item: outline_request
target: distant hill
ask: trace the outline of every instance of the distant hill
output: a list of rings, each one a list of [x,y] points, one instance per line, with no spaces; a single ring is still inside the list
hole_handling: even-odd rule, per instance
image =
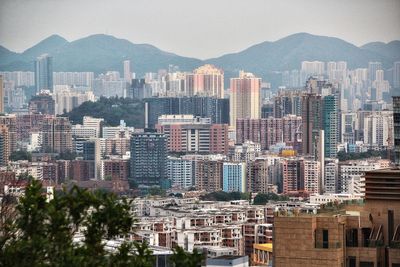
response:
[[[366,50],[371,51],[384,56],[388,58],[389,60],[394,61],[400,61],[400,40],[395,40],[397,41],[393,41],[386,44],[381,42],[375,42],[366,44],[360,47],[363,49]]]
[[[164,68],[168,68],[169,64],[178,65],[184,70],[191,70],[201,65],[202,61],[197,59],[178,56],[172,53],[165,52],[151,45],[145,44],[134,44],[126,40],[107,35],[100,34],[94,35],[71,42],[69,42],[59,36],[55,35],[49,37],[20,54],[14,53],[4,48],[0,52],[0,70],[33,70],[33,59],[44,53],[48,53],[52,55],[54,60],[53,67],[55,71],[92,71],[96,73],[101,73],[110,70],[122,71],[122,61],[129,59],[132,63],[134,71],[141,75],[146,72],[155,71]]]
[[[189,71],[205,63],[210,63],[224,69],[227,83],[230,77],[236,76],[239,70],[243,69],[252,72],[268,81],[273,81],[279,78],[279,72],[284,70],[299,69],[301,61],[307,60],[334,61],[344,60],[348,62],[349,68],[366,67],[369,61],[380,61],[386,69],[391,68],[394,62],[400,60],[400,41],[393,41],[387,44],[379,42],[375,42],[359,47],[338,38],[312,35],[307,33],[297,33],[273,42],[264,42],[250,47],[240,52],[224,55],[220,57],[202,61],[198,59],[185,57],[163,51],[149,44],[135,44],[123,39],[119,39],[112,36],[100,34],[90,36],[71,42],[57,35],[53,35],[34,46],[19,54],[0,46],[0,70],[33,70],[33,59],[43,53],[50,53],[54,58],[54,71],[91,71],[99,73],[109,70],[122,71],[122,61],[127,59],[131,60],[134,72],[141,76],[146,72],[155,72],[159,69],[167,69],[169,64],[178,65],[182,71]]]

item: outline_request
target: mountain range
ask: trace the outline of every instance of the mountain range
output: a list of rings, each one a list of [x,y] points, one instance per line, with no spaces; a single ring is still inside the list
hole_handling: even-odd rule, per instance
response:
[[[231,77],[236,76],[239,70],[250,71],[268,81],[277,79],[277,73],[286,70],[299,69],[301,62],[306,60],[335,61],[343,60],[348,62],[348,68],[367,67],[369,61],[381,61],[385,69],[391,68],[394,61],[400,61],[400,41],[396,40],[388,43],[376,42],[369,43],[359,47],[338,38],[314,35],[306,33],[297,33],[273,42],[262,42],[237,53],[226,54],[220,57],[204,60],[180,56],[176,54],[163,51],[156,47],[148,44],[134,44],[127,40],[121,39],[108,35],[99,34],[93,35],[70,42],[58,35],[52,35],[22,53],[15,53],[0,45],[0,71],[12,71],[17,70],[32,71],[34,58],[42,54],[47,53],[53,56],[53,71],[92,71],[96,73],[101,73],[110,70],[122,71],[122,61],[127,59],[132,61],[134,71],[140,76],[147,72],[155,72],[159,69],[166,69],[170,64],[178,66],[183,71],[190,71],[203,64],[210,63],[222,68],[225,72],[226,82]]]

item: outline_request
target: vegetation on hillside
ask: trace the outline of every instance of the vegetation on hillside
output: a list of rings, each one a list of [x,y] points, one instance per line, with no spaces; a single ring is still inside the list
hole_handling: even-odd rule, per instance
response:
[[[217,192],[212,192],[202,196],[201,198],[202,200],[211,201],[222,201],[241,200],[249,200],[250,196],[250,193],[233,192],[229,192],[219,191]]]
[[[377,151],[373,150],[370,150],[366,152],[356,153],[347,153],[344,151],[342,151],[338,152],[337,156],[340,162],[341,161],[351,160],[366,159],[372,157],[380,157],[384,159],[387,159],[389,155],[388,150]],[[394,152],[391,152],[393,158],[394,155]]]
[[[289,200],[289,197],[281,195],[278,195],[274,193],[258,193],[254,199],[253,204],[256,205],[265,205],[269,200],[276,201],[285,201]]]
[[[90,116],[98,118],[104,118],[106,125],[113,126],[117,126],[120,124],[120,120],[123,119],[127,125],[140,128],[144,128],[144,105],[142,101],[136,99],[117,97],[111,97],[109,98],[101,97],[98,101],[94,102],[88,101],[83,103],[83,104],[69,112],[63,115],[68,117],[73,123],[77,123],[82,124],[83,116]]]

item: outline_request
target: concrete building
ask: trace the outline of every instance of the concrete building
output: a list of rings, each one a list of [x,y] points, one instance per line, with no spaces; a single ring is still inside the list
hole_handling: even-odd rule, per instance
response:
[[[224,98],[224,74],[222,69],[219,69],[212,65],[207,64],[194,70],[193,73],[187,73],[185,79],[185,87],[186,95],[189,96],[199,95],[200,96],[210,96],[220,98]]]
[[[247,73],[241,70],[238,78],[231,78],[230,83],[230,126],[235,129],[236,125],[236,120],[242,118],[257,119],[261,118],[261,103],[260,96],[261,78],[257,78],[251,73]]]
[[[104,121],[104,119],[102,118],[96,118],[88,116],[84,116],[83,119],[83,126],[86,128],[92,128],[96,130],[96,137],[98,137],[98,138],[102,136],[102,128]]]
[[[154,129],[156,124],[158,123],[158,118],[162,115],[187,114],[191,114],[196,117],[209,118],[213,124],[229,124],[230,117],[229,116],[229,99],[223,99],[212,97],[192,96],[194,97],[161,97],[163,98],[156,97],[145,99],[145,128],[150,128]]]
[[[187,152],[191,153],[195,152],[206,153],[215,153],[228,154],[228,124],[211,124],[209,118],[203,118],[195,117],[192,115],[164,115],[159,117],[159,122],[156,126],[157,132],[165,134],[167,136],[168,150],[171,152]]]
[[[338,133],[339,129],[338,114],[338,100],[336,95],[328,95],[323,98],[323,116],[322,120],[324,133],[324,151],[325,157],[334,158],[337,156]]]
[[[44,54],[38,57],[37,57],[34,63],[35,75],[35,79],[36,93],[40,93],[41,90],[47,90],[52,91],[53,89],[53,59],[50,55],[46,54]]]
[[[323,183],[324,181],[323,190],[321,190],[325,193],[329,193],[333,194],[337,192],[338,190],[338,175],[339,171],[338,166],[339,162],[338,159],[325,159],[325,165],[324,176]]]
[[[360,267],[373,266],[400,266],[400,254],[399,250],[400,238],[398,231],[400,224],[400,218],[397,211],[400,210],[400,199],[398,195],[400,176],[400,171],[396,169],[368,171],[365,176],[365,204],[360,206],[356,205],[345,206],[342,210],[321,212],[315,215],[281,215],[274,218],[274,239],[273,244],[274,252],[273,261],[275,266],[338,266]]]
[[[54,117],[50,116],[44,118],[43,123],[41,127],[42,137],[42,151],[45,152],[59,153],[72,152],[72,141],[71,124],[68,118],[62,117]]]
[[[129,83],[129,85],[132,81],[132,77],[131,64],[130,60],[125,60],[124,62],[123,60],[123,64],[124,78],[125,82]]]
[[[193,187],[195,184],[195,161],[193,160],[179,158],[169,157],[168,160],[168,179],[171,180],[172,186],[174,188],[178,188],[183,189]]]
[[[29,102],[29,113],[34,114],[40,114],[55,115],[55,102],[51,95],[47,92],[42,92],[38,94],[34,96],[33,96]]]
[[[131,140],[131,151],[130,171],[131,173],[130,178],[138,184],[141,185],[150,186],[159,185],[162,180],[167,178],[167,139],[164,134],[156,133],[133,133]]]
[[[319,137],[320,131],[322,129],[322,99],[320,95],[314,94],[304,94],[302,100],[302,151],[304,155],[316,156],[317,152],[317,141]]]
[[[394,97],[393,98],[393,118],[394,138],[394,145],[395,159],[396,165],[400,165],[400,96],[396,96]]]
[[[66,113],[79,106],[83,103],[87,101],[95,102],[95,97],[92,91],[79,92],[72,89],[68,86],[54,86],[54,92],[53,97],[55,101],[55,114],[58,115]]]
[[[6,125],[2,124],[0,124],[0,166],[5,166],[8,164],[10,153],[9,133],[8,128]]]
[[[339,193],[358,194],[364,194],[364,187],[365,183],[364,176],[366,172],[387,167],[389,164],[389,160],[383,160],[372,159],[368,160],[355,160],[351,161],[343,162],[339,164],[339,168],[338,191]]]
[[[102,180],[109,180],[109,179],[116,182],[117,181],[126,181],[129,177],[130,172],[129,169],[129,160],[121,159],[111,159],[107,160],[102,160],[101,163],[101,175],[100,175]]]
[[[246,192],[246,163],[242,162],[224,162],[223,165],[223,191],[228,192],[242,192],[242,193]]]
[[[231,157],[233,161],[246,161],[246,162],[250,161],[254,161],[261,153],[261,148],[259,143],[255,143],[251,141],[245,141],[243,144],[239,144],[234,146]]]
[[[0,113],[4,113],[4,90],[3,81],[3,77],[4,76],[0,75]]]
[[[269,186],[271,183],[271,178],[269,174],[270,167],[267,160],[262,158],[258,158],[253,161],[246,162],[246,191],[254,193],[269,193]]]
[[[94,73],[92,72],[53,72],[53,82],[54,86],[61,85],[65,85],[73,87],[84,87],[91,88],[93,87]]]
[[[207,192],[221,191],[223,183],[223,161],[219,160],[207,159],[196,160],[196,175],[195,182],[197,190],[204,190]]]

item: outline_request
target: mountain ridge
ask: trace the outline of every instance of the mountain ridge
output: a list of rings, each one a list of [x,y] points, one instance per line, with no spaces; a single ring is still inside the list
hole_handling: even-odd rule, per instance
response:
[[[50,53],[54,59],[54,71],[92,71],[96,73],[100,73],[110,70],[122,71],[122,61],[129,59],[133,64],[133,71],[140,76],[147,72],[155,72],[159,69],[167,69],[170,64],[179,66],[181,71],[189,71],[205,63],[213,64],[225,70],[227,78],[237,75],[237,71],[243,69],[254,73],[267,80],[273,80],[276,73],[285,70],[299,69],[301,61],[309,60],[332,61],[346,60],[349,68],[366,67],[369,61],[381,61],[386,69],[390,68],[394,62],[400,60],[400,40],[395,40],[387,43],[379,42],[371,42],[359,47],[355,45],[336,37],[322,36],[302,32],[290,35],[275,41],[267,41],[256,44],[238,52],[225,54],[219,57],[202,60],[191,57],[184,57],[170,52],[164,51],[150,44],[138,44],[109,35],[101,34],[95,34],[69,42],[59,35],[54,34],[21,53],[16,53],[0,45],[0,70],[33,70],[33,60],[42,53]]]

